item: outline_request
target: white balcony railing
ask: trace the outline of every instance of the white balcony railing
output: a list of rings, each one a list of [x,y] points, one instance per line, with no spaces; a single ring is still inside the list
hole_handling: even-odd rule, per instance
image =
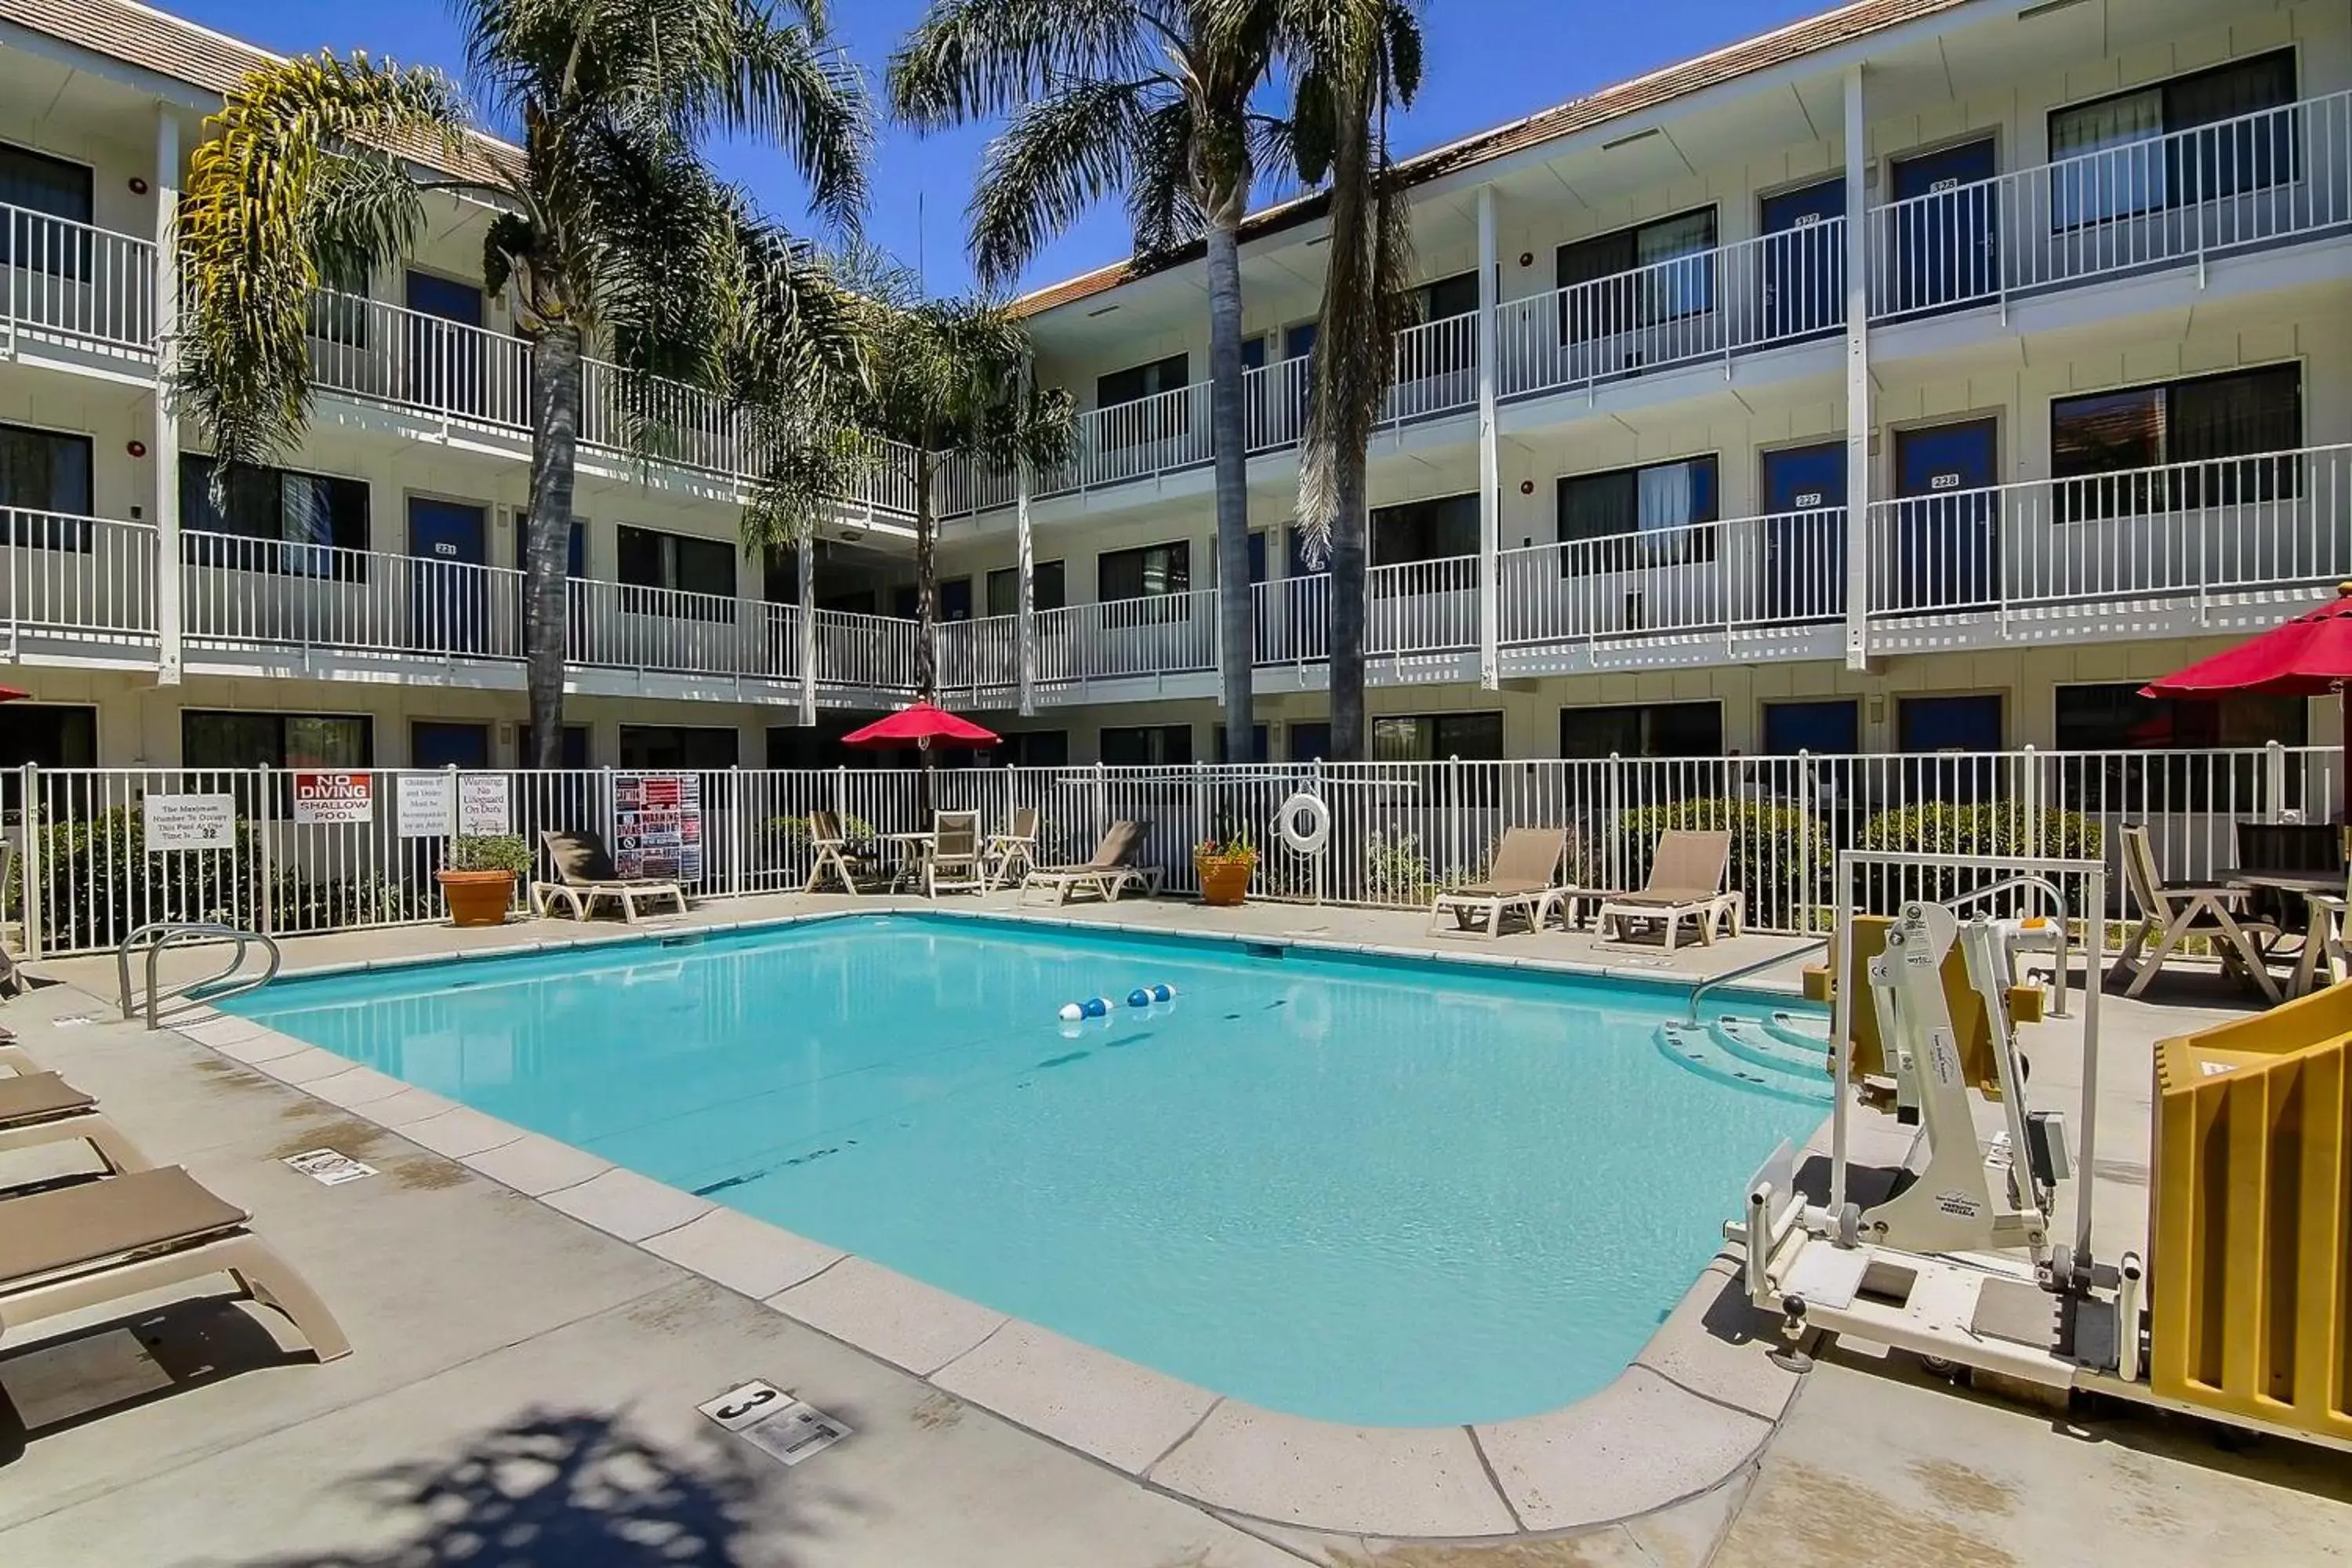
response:
[[[1827,509],[1642,531],[1638,533],[1503,551],[1498,560],[1499,641],[1504,647],[1588,643],[1603,639],[1693,634],[1837,620],[1843,616],[1846,518],[1843,509]]]
[[[1842,329],[1844,321],[1844,218],[1832,217],[1505,303],[1497,312],[1499,395],[1517,396],[1567,390],[1814,337]]]
[[[944,622],[937,627],[939,683],[943,691],[1002,694],[1017,687],[1019,680],[1019,616],[1006,614],[972,620]]]
[[[191,531],[183,536],[181,575],[184,636],[192,647],[235,650],[298,648],[386,655],[423,655],[514,661],[522,658],[520,573],[473,563]]]
[[[729,596],[579,579],[570,581],[569,639],[572,661],[582,666],[693,676],[751,678],[781,681],[797,679],[799,644],[796,607]]]
[[[1870,509],[1870,618],[1874,621],[1979,614],[2000,616],[2126,601],[2205,600],[2211,596],[2322,587],[2352,574],[2352,446],[2330,446],[2062,479],[2043,479],[1874,503]]]
[[[1197,589],[1183,593],[1076,605],[1037,613],[1033,618],[1036,645],[1037,680],[1040,685],[1066,685],[1097,679],[1123,679],[1212,670],[1216,667],[1216,608],[1213,590]]]
[[[2352,226],[2352,94],[2339,92],[1883,205],[1869,215],[1870,308],[1874,321],[1930,313],[2112,276],[2173,266]]]
[[[78,647],[152,648],[156,636],[156,531],[152,526],[22,509],[0,508],[0,620],[5,622],[11,654],[20,656],[34,643],[72,654]]]
[[[21,207],[0,204],[0,357],[14,353],[21,340],[118,353],[152,355],[155,339],[154,301],[155,247],[150,242]]]
[[[819,685],[864,691],[910,693],[915,686],[916,645],[919,628],[914,621],[869,615],[820,609],[814,613],[817,678]]]

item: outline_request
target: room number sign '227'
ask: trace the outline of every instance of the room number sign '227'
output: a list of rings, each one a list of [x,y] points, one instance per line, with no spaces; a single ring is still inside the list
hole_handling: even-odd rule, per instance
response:
[[[297,825],[370,823],[373,819],[373,776],[366,773],[296,770],[293,774],[293,820]]]

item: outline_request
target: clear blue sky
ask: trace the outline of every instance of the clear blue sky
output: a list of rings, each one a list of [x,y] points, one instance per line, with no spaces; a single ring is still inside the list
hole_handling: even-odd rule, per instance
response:
[[[1679,0],[1628,5],[1590,0],[1423,0],[1427,54],[1422,100],[1392,130],[1400,153],[1418,152],[1823,9],[1835,0]],[[962,238],[962,212],[988,135],[984,127],[925,138],[886,125],[874,174],[868,235],[909,264],[919,258],[934,292],[953,292],[970,281]],[[163,7],[281,52],[356,48],[462,71],[462,43],[441,0],[384,0],[371,7],[320,4],[319,0],[153,0]],[[923,0],[832,0],[833,21],[851,54],[877,81],[889,50],[923,10]],[[1120,210],[1110,204],[1097,210],[1042,256],[1024,282],[1033,288],[1118,258],[1129,248]],[[776,216],[797,226],[804,217],[798,188],[777,154],[756,146],[719,149],[719,164]]]

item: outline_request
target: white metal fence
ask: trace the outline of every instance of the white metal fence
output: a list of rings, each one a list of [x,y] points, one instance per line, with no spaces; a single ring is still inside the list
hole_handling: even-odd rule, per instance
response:
[[[23,207],[0,203],[0,356],[13,354],[22,340],[119,355],[151,356],[155,342],[154,297],[155,251],[152,243]]]
[[[991,831],[1024,806],[1040,813],[1045,860],[1083,860],[1116,819],[1149,823],[1146,854],[1180,893],[1195,888],[1189,847],[1213,833],[1248,832],[1262,847],[1259,896],[1409,907],[1482,873],[1505,828],[1559,826],[1569,832],[1568,877],[1588,888],[1640,887],[1658,833],[1672,827],[1726,827],[1734,837],[1729,881],[1746,894],[1752,925],[1779,931],[1825,930],[1835,852],[1843,848],[2093,856],[2116,863],[2121,825],[2147,824],[2167,879],[2192,882],[2268,854],[2242,835],[2284,835],[2323,861],[2335,850],[2326,822],[2343,786],[2340,752],[2275,745],[2250,750],[1511,761],[1168,767],[980,768],[936,771],[701,771],[700,861],[683,878],[695,899],[798,889],[810,867],[799,820],[816,808],[840,812],[857,838],[922,826],[926,791],[932,809],[976,808]],[[289,935],[437,920],[443,837],[401,835],[399,770],[373,770],[370,820],[324,825],[294,821],[292,775],[281,769],[25,769],[0,775],[18,855],[8,910],[28,952],[102,952],[147,920],[205,918]],[[633,775],[612,769],[505,773],[512,828],[534,843],[541,830],[592,828],[616,843],[616,785]],[[230,795],[238,814],[234,847],[147,853],[142,812],[152,795]],[[1330,851],[1313,860],[1284,848],[1273,826],[1281,801],[1300,788],[1319,794],[1334,814]],[[1903,884],[1864,889],[1874,906],[1962,889],[1960,877],[1917,871]]]

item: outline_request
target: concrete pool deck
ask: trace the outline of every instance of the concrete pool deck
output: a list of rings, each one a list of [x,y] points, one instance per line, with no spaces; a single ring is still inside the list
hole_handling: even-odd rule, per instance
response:
[[[209,1337],[244,1340],[249,1373],[88,1421],[53,1417],[0,1477],[0,1545],[11,1562],[248,1560],[352,1520],[350,1494],[324,1495],[423,1447],[442,1454],[529,1426],[532,1444],[614,1443],[620,1416],[719,1467],[774,1518],[781,1561],[1170,1563],[1350,1562],[1400,1538],[1521,1542],[1555,1537],[1668,1563],[1737,1540],[1737,1503],[1800,1384],[1764,1358],[1756,1323],[1721,1265],[1706,1271],[1625,1375],[1599,1394],[1552,1415],[1475,1427],[1351,1429],[1247,1408],[656,1184],[241,1020],[216,1016],[158,1037],[113,1021],[111,960],[48,964],[68,985],[34,993],[7,1010],[29,1050],[94,1093],[157,1158],[178,1160],[246,1207],[341,1314],[361,1353],[327,1367],[286,1365],[254,1343],[256,1319],[230,1307],[211,1308]],[[1055,912],[1076,921],[1523,962],[1549,957],[1660,978],[1659,957],[1558,935],[1465,944],[1420,938],[1420,916],[1271,904],[1232,912],[1133,902]],[[692,1405],[757,1375],[845,1417],[860,1435],[796,1472],[730,1451]],[[289,968],[411,960],[576,941],[580,928],[533,921],[478,934],[420,927],[289,942]],[[878,905],[792,898],[719,903],[646,930],[679,931]],[[218,1346],[190,1348],[163,1330],[151,1348],[113,1351],[131,1400],[178,1367],[222,1367]],[[368,1160],[386,1179],[325,1190],[277,1162],[325,1144]],[[1701,975],[1796,945],[1748,938],[1675,955],[1670,973]],[[186,1520],[218,1487],[244,1500],[224,1521],[231,1536],[189,1558]],[[964,1501],[929,1511],[973,1516],[968,1535],[906,1513],[908,1488]],[[869,1500],[803,1542],[833,1478]],[[13,1369],[54,1385],[37,1348],[0,1354],[0,1386],[21,1405]],[[178,1500],[160,1472],[193,1469]],[[544,1431],[546,1411],[567,1412],[564,1436]],[[1064,1530],[1089,1519],[1083,1552]],[[67,1347],[98,1353],[104,1331]]]

